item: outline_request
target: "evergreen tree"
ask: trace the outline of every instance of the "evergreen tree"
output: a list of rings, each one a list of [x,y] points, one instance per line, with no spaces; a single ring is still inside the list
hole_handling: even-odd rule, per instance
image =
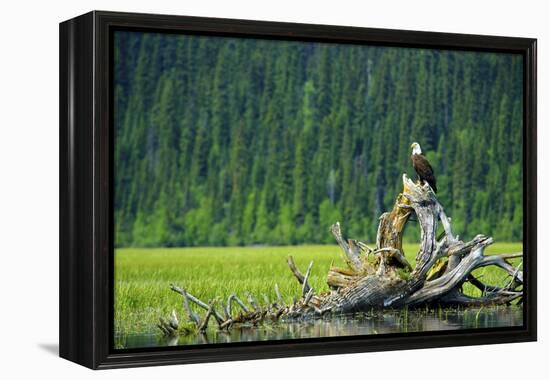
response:
[[[438,196],[453,221],[456,232],[466,239],[479,230],[500,240],[521,240],[523,212],[522,133],[522,59],[521,55],[353,45],[128,32],[116,32],[114,55],[114,180],[115,246],[165,246],[330,243],[329,225],[340,220],[349,234],[365,240],[374,240],[380,214],[392,207],[396,195],[401,189],[401,173],[415,176],[410,160],[410,143],[418,140],[434,168],[440,190]],[[419,231],[407,230],[405,239],[416,239]]]

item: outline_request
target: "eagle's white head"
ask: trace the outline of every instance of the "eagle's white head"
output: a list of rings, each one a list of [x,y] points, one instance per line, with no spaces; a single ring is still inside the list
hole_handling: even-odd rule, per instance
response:
[[[421,154],[422,154],[422,151],[420,146],[417,142],[413,142],[411,146],[412,150],[412,155]]]

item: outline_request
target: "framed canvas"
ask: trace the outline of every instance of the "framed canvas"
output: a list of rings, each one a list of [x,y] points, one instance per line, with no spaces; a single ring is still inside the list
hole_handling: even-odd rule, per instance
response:
[[[91,368],[107,368],[530,341],[536,338],[536,39],[94,11],[60,24],[60,356]]]

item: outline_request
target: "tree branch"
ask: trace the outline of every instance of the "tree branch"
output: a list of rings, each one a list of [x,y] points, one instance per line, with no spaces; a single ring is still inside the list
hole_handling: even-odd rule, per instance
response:
[[[352,244],[349,244],[343,239],[341,233],[340,224],[341,223],[337,222],[331,226],[331,231],[335,238],[343,253],[343,257],[348,266],[356,272],[361,272],[362,268],[362,263],[359,254],[359,250],[357,246],[352,241],[348,241]]]

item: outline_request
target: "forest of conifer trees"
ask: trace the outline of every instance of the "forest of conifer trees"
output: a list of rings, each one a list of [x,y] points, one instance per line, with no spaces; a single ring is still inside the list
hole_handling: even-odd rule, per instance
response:
[[[402,186],[401,173],[415,174],[410,161],[410,143],[418,141],[433,166],[438,182],[438,198],[452,220],[455,231],[465,240],[480,232],[501,241],[522,240],[523,207],[522,148],[522,59],[520,55],[337,44],[129,32],[115,32],[115,152],[115,246],[123,247],[333,243],[329,228],[335,221],[342,221],[346,234],[369,242],[375,238],[380,214],[391,207]],[[419,232],[410,230],[405,238],[414,239]]]

